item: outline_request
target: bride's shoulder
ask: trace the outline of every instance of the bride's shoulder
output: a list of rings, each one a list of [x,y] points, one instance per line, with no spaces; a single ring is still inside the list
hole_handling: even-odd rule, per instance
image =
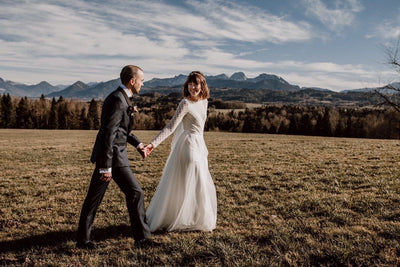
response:
[[[183,105],[188,105],[190,102],[190,100],[185,97],[180,101],[180,103],[178,104]]]
[[[178,108],[183,109],[184,109],[188,108],[190,101],[186,98],[184,98],[179,102],[178,107]]]

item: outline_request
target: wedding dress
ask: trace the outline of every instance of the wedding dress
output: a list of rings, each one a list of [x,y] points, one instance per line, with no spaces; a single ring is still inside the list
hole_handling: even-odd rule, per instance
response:
[[[206,117],[208,100],[202,100],[193,102],[185,98],[180,103],[173,117],[165,127],[151,142],[156,147],[174,131],[174,135],[171,146],[171,151],[164,168],[163,173],[155,193],[150,203],[146,214],[151,232],[158,230],[175,231],[201,230],[204,231],[211,231],[215,229],[217,217],[217,203],[215,187],[208,168],[208,151],[204,141],[203,134]]]

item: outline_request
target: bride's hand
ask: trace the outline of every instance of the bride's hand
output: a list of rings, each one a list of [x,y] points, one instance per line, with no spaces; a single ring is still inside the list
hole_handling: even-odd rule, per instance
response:
[[[151,144],[149,144],[146,146],[145,146],[144,150],[146,157],[150,155],[150,154],[153,150],[154,148],[153,144],[149,143]]]

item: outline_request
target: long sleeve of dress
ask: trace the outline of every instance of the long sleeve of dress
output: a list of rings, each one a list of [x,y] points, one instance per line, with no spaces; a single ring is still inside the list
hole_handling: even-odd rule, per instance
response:
[[[158,146],[161,143],[169,136],[172,134],[181,122],[184,116],[187,114],[188,110],[188,105],[189,105],[188,101],[184,98],[180,102],[174,115],[170,121],[151,142],[152,145],[153,143],[154,148]]]

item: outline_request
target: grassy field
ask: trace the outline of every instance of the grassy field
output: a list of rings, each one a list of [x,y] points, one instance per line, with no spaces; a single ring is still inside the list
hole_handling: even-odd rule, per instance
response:
[[[115,183],[111,183],[95,220],[93,238],[99,248],[93,251],[76,249],[74,238],[81,206],[86,193],[93,167],[88,161],[96,131],[0,130],[0,265],[102,265],[245,266],[299,266],[316,265],[329,266],[346,265],[391,266],[400,265],[400,142],[396,140],[381,140],[250,134],[216,133],[206,132],[205,137],[209,152],[209,166],[217,189],[218,205],[217,229],[211,233],[194,232],[157,234],[153,237],[163,245],[155,248],[136,249],[130,234],[128,217],[123,195]],[[170,138],[143,161],[133,148],[128,149],[132,169],[144,189],[147,206],[154,192],[170,149]],[[143,142],[148,142],[157,132],[136,131]]]

